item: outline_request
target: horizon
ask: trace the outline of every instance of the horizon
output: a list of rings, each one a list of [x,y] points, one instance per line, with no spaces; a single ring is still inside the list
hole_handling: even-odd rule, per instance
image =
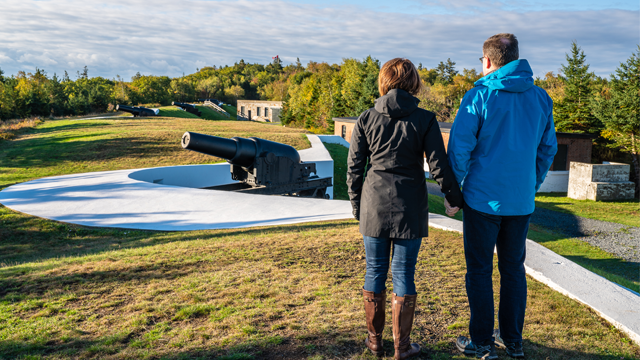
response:
[[[86,65],[90,76],[114,79],[118,75],[127,80],[136,74],[176,77],[193,73],[206,66],[231,66],[243,59],[248,63],[269,64],[273,56],[279,55],[284,65],[294,63],[298,57],[304,66],[310,61],[340,64],[342,58],[362,59],[369,55],[383,62],[395,57],[405,57],[430,69],[450,57],[458,69],[481,69],[477,58],[482,55],[482,44],[487,37],[500,32],[512,32],[519,38],[521,59],[528,59],[536,77],[543,77],[549,70],[557,74],[574,40],[583,51],[590,68],[596,75],[607,78],[638,49],[640,33],[628,30],[639,27],[640,3],[627,0],[609,2],[557,0],[520,0],[507,3],[490,0],[404,0],[390,5],[380,0],[366,1],[362,0],[234,1],[187,1],[179,4],[166,0],[161,0],[150,6],[141,0],[109,2],[66,0],[58,1],[6,0],[0,19],[0,66],[6,76],[33,72],[38,68],[61,77],[66,69],[71,78]]]

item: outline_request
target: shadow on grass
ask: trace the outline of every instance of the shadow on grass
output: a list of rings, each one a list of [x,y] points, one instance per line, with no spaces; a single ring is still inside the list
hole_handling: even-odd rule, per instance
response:
[[[221,349],[204,346],[184,351],[177,349],[152,356],[152,358],[170,360],[202,359],[239,360],[314,359],[353,359],[368,360],[379,359],[368,351],[362,342],[365,336],[364,330],[355,333],[351,332],[334,332],[329,334],[307,333],[303,338],[274,335],[256,336]],[[100,359],[110,355],[116,356],[127,349],[127,359],[148,358],[149,354],[147,349],[154,347],[154,342],[140,339],[138,334],[130,333],[125,336],[93,339],[71,338],[63,342],[44,341],[34,343],[11,341],[0,341],[0,360],[20,358],[27,356],[56,356]],[[527,359],[620,360],[631,360],[632,357],[615,354],[600,354],[555,348],[525,340],[523,346]],[[417,339],[423,351],[412,359],[468,359],[456,350],[452,340],[435,344],[425,343]],[[384,359],[390,359],[394,357],[393,339],[384,339]],[[498,355],[504,358],[508,358],[504,350],[498,349]]]
[[[343,226],[354,226],[354,221],[338,221],[238,229],[218,230],[207,230],[180,232],[171,232],[107,228],[94,228],[43,219],[19,213],[0,205],[0,273],[0,277],[4,268],[29,262],[42,261],[50,259],[98,254],[109,251],[125,249],[132,249],[163,244],[176,241],[190,241],[200,239],[215,239],[239,235],[254,236],[265,233],[274,234],[282,234],[294,232],[327,229],[332,229]],[[29,267],[38,266],[44,265],[33,264]]]
[[[558,254],[597,274],[639,293],[640,291],[640,275],[638,271],[640,264],[639,262],[628,261],[614,257],[600,249],[589,244],[579,239],[573,238],[566,238],[565,236],[559,235],[552,230],[537,224],[531,226],[527,237],[532,240],[544,246]]]

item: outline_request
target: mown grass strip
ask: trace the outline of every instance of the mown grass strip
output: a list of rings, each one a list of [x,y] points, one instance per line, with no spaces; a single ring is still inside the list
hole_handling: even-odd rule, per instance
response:
[[[536,196],[536,207],[542,208],[592,219],[612,222],[631,226],[640,227],[640,200],[636,199],[624,201],[606,201],[576,200],[567,197],[567,193],[538,193]]]

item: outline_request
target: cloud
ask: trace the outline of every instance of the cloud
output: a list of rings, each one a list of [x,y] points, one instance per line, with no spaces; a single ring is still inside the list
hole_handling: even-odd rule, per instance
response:
[[[35,67],[45,68],[48,73],[69,71],[70,75],[88,65],[90,76],[115,77],[117,73],[127,79],[136,73],[176,76],[191,73],[204,66],[232,64],[242,59],[249,62],[268,63],[275,54],[289,61],[298,57],[304,63],[310,60],[338,63],[345,57],[362,58],[370,54],[383,62],[398,55],[434,68],[439,61],[449,58],[457,62],[459,68],[479,68],[482,43],[488,36],[501,32],[513,32],[519,37],[522,57],[529,59],[537,75],[541,76],[548,71],[558,71],[573,39],[582,47],[593,70],[605,77],[634,52],[639,41],[637,32],[628,30],[637,28],[638,12],[621,10],[579,11],[543,11],[513,12],[493,8],[472,14],[454,9],[454,14],[409,14],[368,10],[355,6],[321,6],[280,1],[155,1],[152,6],[141,0],[116,0],[106,3],[73,0],[43,1],[3,0],[3,9],[0,15],[0,68],[10,75],[20,70],[32,71]],[[464,0],[455,4],[480,7],[500,2],[488,0]]]

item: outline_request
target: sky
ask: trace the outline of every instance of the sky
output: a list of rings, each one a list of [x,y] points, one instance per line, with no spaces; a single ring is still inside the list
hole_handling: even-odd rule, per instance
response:
[[[44,69],[49,76],[67,71],[72,79],[87,65],[90,77],[100,76],[112,79],[119,75],[127,80],[137,73],[175,77],[192,73],[205,66],[232,65],[242,59],[246,62],[267,64],[278,54],[285,64],[299,60],[305,65],[308,61],[340,63],[344,57],[361,59],[369,55],[383,62],[396,57],[405,57],[430,69],[449,58],[457,63],[456,67],[480,70],[483,41],[494,33],[513,32],[519,39],[520,57],[529,60],[535,76],[543,77],[549,71],[558,72],[574,40],[584,51],[591,70],[600,76],[608,77],[623,62],[636,52],[640,43],[640,0],[512,0],[508,1],[486,0],[355,0],[241,1],[112,0],[108,2],[88,0],[2,0],[0,15],[0,67],[7,75]]]

